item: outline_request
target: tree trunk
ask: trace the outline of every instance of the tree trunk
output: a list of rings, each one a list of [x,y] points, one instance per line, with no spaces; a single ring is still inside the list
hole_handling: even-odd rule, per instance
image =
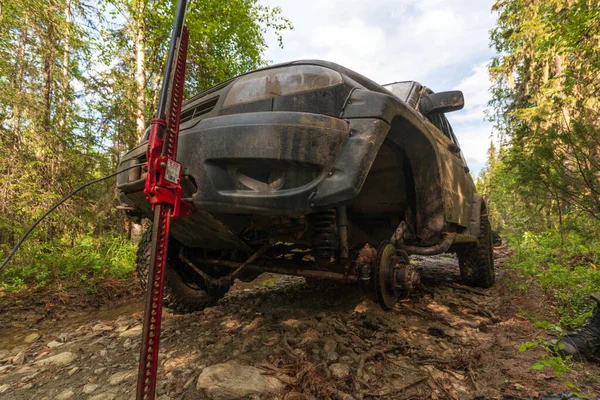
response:
[[[135,76],[137,93],[136,102],[137,109],[136,112],[136,131],[138,140],[142,138],[146,127],[145,118],[145,107],[146,103],[145,88],[145,53],[144,10],[145,7],[144,0],[138,0],[137,5],[137,16],[138,20],[136,25],[136,34],[134,38],[134,42],[136,54],[136,71]]]
[[[158,101],[160,93],[161,87],[160,89],[161,77],[161,73],[157,73],[154,78],[154,92],[152,104],[152,108],[153,112],[157,109],[158,105]]]
[[[59,112],[59,121],[58,123],[60,136],[64,136],[69,98],[70,68],[69,70],[70,54],[71,26],[71,0],[66,0],[65,7],[65,17],[66,27],[65,31],[62,73],[62,95],[61,106]]]
[[[25,55],[28,33],[28,15],[25,13],[24,19],[23,32],[22,30],[21,41],[17,54],[18,75],[15,84],[16,95],[13,110],[13,124],[12,128],[13,134],[13,148],[17,145],[20,133],[20,118],[21,110],[19,102],[22,98],[21,94],[24,77],[24,73],[26,66],[25,59]]]
[[[43,108],[42,127],[48,133],[51,129],[51,114],[52,92],[54,77],[54,29],[52,21],[48,21],[48,24],[44,46],[45,50],[43,58],[43,76],[44,80],[42,92]]]

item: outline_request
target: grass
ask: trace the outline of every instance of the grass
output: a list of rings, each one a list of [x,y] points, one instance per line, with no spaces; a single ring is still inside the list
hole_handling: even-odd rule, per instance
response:
[[[535,278],[540,286],[554,295],[558,305],[558,311],[561,325],[569,329],[581,326],[589,316],[595,304],[590,298],[591,293],[600,292],[600,270],[597,269],[600,264],[600,240],[593,238],[588,238],[576,233],[566,233],[561,236],[555,229],[538,234],[526,232],[519,236],[510,238],[510,242],[515,252],[508,265],[516,270],[525,278]]]
[[[97,281],[110,277],[120,279],[128,277],[135,268],[135,257],[136,245],[126,238],[121,236],[107,235],[99,237],[85,235],[78,237],[74,242],[72,238],[66,237],[43,243],[34,241],[26,242],[14,258],[0,275],[0,292],[16,292],[33,287],[40,287],[66,281],[72,284],[94,285]],[[0,259],[4,256],[0,251]]]

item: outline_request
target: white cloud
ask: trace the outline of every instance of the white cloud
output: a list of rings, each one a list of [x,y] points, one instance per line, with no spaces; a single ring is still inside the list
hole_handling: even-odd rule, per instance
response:
[[[494,53],[489,49],[488,31],[493,27],[495,18],[490,11],[494,0],[261,0],[262,4],[281,7],[284,15],[292,21],[295,29],[283,33],[284,49],[278,48],[273,34],[268,37],[270,47],[266,53],[266,58],[276,63],[293,60],[315,58],[336,62],[381,83],[405,80],[416,80],[436,91],[450,90],[454,87],[464,91],[466,100],[465,110],[450,116],[466,156],[478,164],[485,160],[491,129],[490,123],[483,122],[485,108],[489,97],[486,64]]]

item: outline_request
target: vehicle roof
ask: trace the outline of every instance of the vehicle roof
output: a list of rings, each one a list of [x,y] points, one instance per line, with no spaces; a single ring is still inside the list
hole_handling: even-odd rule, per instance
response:
[[[393,93],[396,96],[411,106],[411,107],[416,109],[423,86],[417,82],[413,81],[402,81],[381,85],[386,89]]]
[[[385,88],[381,85],[366,77],[354,71],[335,63],[327,61],[307,59],[308,60],[299,60],[276,64],[256,69],[237,76],[202,92],[192,97],[183,104],[184,108],[188,104],[217,90],[221,89],[240,77],[258,71],[293,65],[316,65],[325,67],[336,71],[347,76],[361,85],[370,90],[390,95],[391,91]],[[400,97],[403,101],[407,101],[401,97]],[[391,92],[398,97],[396,94]]]

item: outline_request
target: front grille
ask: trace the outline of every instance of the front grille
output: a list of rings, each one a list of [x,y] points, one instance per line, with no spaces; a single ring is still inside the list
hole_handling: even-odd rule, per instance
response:
[[[199,117],[202,115],[206,114],[213,110],[217,103],[219,96],[210,99],[199,104],[194,107],[184,111],[181,115],[180,119],[180,123],[184,123]]]

